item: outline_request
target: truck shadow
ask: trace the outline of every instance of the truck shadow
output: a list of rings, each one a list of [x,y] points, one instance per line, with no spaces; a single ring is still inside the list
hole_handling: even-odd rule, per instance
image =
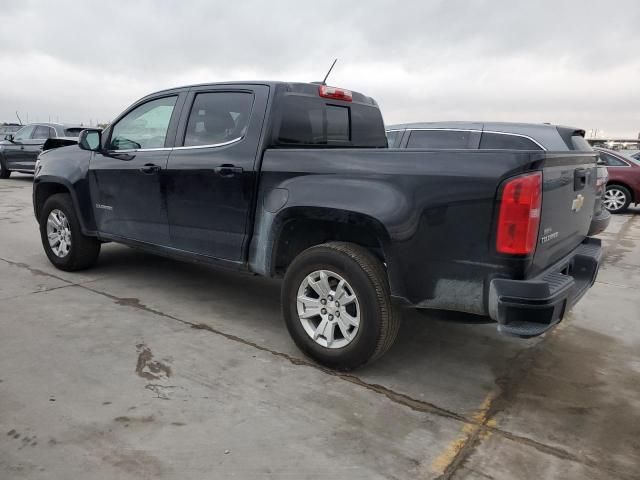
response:
[[[282,319],[280,308],[280,281],[194,264],[179,262],[143,253],[117,245],[106,245],[95,270],[104,280],[93,283],[94,287],[120,297],[136,296],[141,303],[159,311],[196,324],[202,324],[296,358],[304,358],[290,338]],[[498,334],[494,324],[466,324],[442,320],[438,314],[426,315],[407,310],[403,314],[403,323],[397,341],[388,353],[373,364],[353,373],[366,382],[378,384],[423,401],[434,403],[463,414],[472,414],[494,388],[496,378],[509,364],[509,359],[538,342],[505,337]]]

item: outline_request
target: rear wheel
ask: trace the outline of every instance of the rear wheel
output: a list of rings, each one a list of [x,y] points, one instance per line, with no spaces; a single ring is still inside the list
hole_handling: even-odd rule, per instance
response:
[[[323,365],[341,370],[350,370],[379,358],[390,348],[397,335],[400,322],[398,311],[392,306],[385,268],[374,255],[364,248],[354,244],[338,242],[333,242],[309,248],[296,257],[287,271],[282,290],[282,304],[286,325],[294,341],[303,352]]]
[[[10,177],[11,173],[11,171],[5,168],[4,163],[1,158],[0,160],[0,179],[6,179]]]
[[[629,206],[631,202],[631,193],[626,187],[619,185],[609,185],[606,189],[603,201],[604,206],[612,213],[620,213],[625,211]]]
[[[45,253],[53,265],[62,270],[73,271],[89,268],[96,262],[100,251],[100,243],[96,238],[84,236],[83,234],[69,194],[54,194],[45,203],[39,217],[41,238]]]

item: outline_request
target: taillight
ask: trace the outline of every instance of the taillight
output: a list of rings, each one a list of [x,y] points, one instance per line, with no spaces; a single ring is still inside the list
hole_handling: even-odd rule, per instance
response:
[[[503,188],[498,221],[496,247],[499,253],[519,255],[531,254],[535,250],[538,232],[542,199],[542,172],[537,172],[516,177],[506,181]]]
[[[324,85],[320,85],[319,90],[319,95],[324,98],[328,98],[350,102],[352,101],[352,92],[348,90],[335,87]]]

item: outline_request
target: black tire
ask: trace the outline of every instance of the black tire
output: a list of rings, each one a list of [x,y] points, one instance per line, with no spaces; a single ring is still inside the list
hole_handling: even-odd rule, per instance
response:
[[[307,355],[321,364],[339,370],[351,370],[378,359],[391,347],[397,335],[400,324],[399,310],[392,304],[385,266],[373,254],[364,248],[355,244],[340,242],[332,242],[309,248],[296,257],[287,270],[284,280],[281,296],[283,312],[287,328],[297,346]],[[354,338],[346,345],[340,348],[328,348],[317,343],[305,330],[298,315],[297,302],[298,290],[307,276],[319,270],[328,270],[339,275],[350,285],[358,300],[360,311],[360,324]]]
[[[628,188],[624,186],[615,184],[610,184],[612,185],[607,185],[605,194],[604,203],[606,209],[611,213],[621,213],[627,210],[631,202],[632,198],[631,193]],[[614,191],[614,190],[625,196],[623,205],[618,208],[612,207],[607,207],[607,195]]]
[[[40,231],[43,247],[48,258],[55,267],[61,270],[68,271],[75,271],[89,268],[94,265],[97,260],[100,250],[101,243],[95,238],[83,235],[71,198],[68,194],[55,194],[48,198],[43,207],[39,217]],[[52,210],[60,210],[67,218],[71,235],[71,245],[67,254],[60,258],[52,249],[49,243],[47,235],[47,221]]]
[[[11,173],[11,171],[7,169],[4,165],[4,163],[0,157],[0,179],[7,179],[10,177]]]

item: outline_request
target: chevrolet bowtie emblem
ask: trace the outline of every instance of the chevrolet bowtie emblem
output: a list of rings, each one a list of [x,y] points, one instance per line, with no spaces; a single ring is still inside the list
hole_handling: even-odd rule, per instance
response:
[[[584,196],[580,194],[578,194],[576,198],[572,201],[572,208],[571,206],[572,211],[579,212],[581,209],[584,203]]]

